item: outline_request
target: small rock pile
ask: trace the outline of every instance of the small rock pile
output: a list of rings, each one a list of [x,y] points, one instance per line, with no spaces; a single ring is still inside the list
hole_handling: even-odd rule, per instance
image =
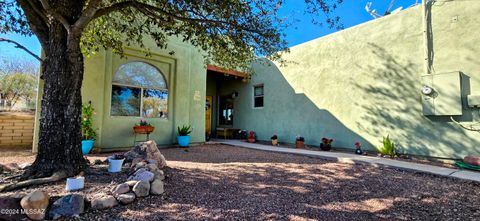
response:
[[[124,155],[127,167],[130,171],[128,179],[123,183],[117,185],[108,193],[100,193],[92,196],[90,203],[93,209],[107,209],[119,205],[125,205],[134,202],[136,198],[145,197],[149,195],[159,195],[164,193],[164,186],[165,174],[161,169],[166,166],[166,161],[164,157],[158,149],[155,141],[147,141],[136,146]],[[43,191],[37,190],[25,195],[18,194],[12,197],[0,197],[0,208],[4,209],[7,208],[12,209],[12,214],[0,214],[0,220],[20,220],[25,218],[25,216],[32,220],[43,220],[47,214],[47,209],[49,205],[49,195]],[[57,219],[61,217],[77,217],[84,212],[85,206],[85,199],[83,195],[79,194],[70,194],[57,199],[50,207],[48,213],[49,217],[53,219]],[[14,170],[18,165],[10,165],[0,167],[3,170]],[[23,212],[14,212],[18,210]]]
[[[160,169],[166,167],[166,161],[164,157],[159,151],[155,142],[153,141],[148,141],[135,146],[131,151],[124,153],[126,165],[130,164],[130,170],[132,171],[126,182],[120,184],[114,187],[111,191],[111,195],[101,193],[94,196],[91,202],[93,209],[107,209],[115,206],[119,204],[123,205],[132,203],[137,198],[145,197],[151,194],[154,195],[159,195],[164,193],[164,181],[165,177],[164,172]]]

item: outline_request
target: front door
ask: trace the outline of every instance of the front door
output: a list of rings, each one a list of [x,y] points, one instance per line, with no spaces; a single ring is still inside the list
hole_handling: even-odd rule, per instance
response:
[[[213,105],[212,100],[213,102],[213,97],[211,96],[206,96],[205,117],[205,132],[208,136],[209,135],[211,134],[212,126],[212,109]]]

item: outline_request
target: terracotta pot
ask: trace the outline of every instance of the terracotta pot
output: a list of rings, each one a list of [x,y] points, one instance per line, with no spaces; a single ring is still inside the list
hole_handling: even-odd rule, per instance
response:
[[[305,144],[304,146],[304,141],[296,141],[295,145],[297,149],[298,148],[304,148]]]
[[[247,138],[247,141],[250,143],[255,143],[256,139],[255,141],[255,138]]]
[[[140,134],[146,134],[151,133],[153,132],[155,128],[152,126],[134,126],[133,129],[135,133]]]
[[[278,144],[278,140],[276,139],[272,139],[271,142],[273,146],[277,146]]]

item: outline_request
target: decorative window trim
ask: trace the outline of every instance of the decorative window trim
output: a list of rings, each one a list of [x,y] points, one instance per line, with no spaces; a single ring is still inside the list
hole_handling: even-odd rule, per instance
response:
[[[112,77],[111,88],[114,86],[126,87],[131,88],[140,89],[140,107],[139,112],[140,112],[139,116],[128,116],[116,115],[112,115],[112,103],[110,103],[110,117],[114,117],[114,118],[118,117],[123,118],[125,117],[130,118],[151,118],[163,120],[168,120],[170,115],[168,114],[170,111],[168,108],[169,107],[168,102],[169,104],[170,96],[169,89],[167,80],[164,74],[155,66],[147,62],[143,61],[139,61],[135,60],[137,61],[131,61],[124,63],[121,64],[116,70],[113,74]],[[124,65],[126,65],[130,63],[143,63],[152,67],[161,75],[165,84],[165,88],[150,86],[143,86],[137,85],[125,84],[114,82],[114,78],[116,74],[118,74],[119,69]],[[144,91],[147,90],[155,90],[163,92],[167,92],[167,115],[166,117],[149,117],[144,116],[144,96],[145,98]],[[112,98],[113,94],[113,90],[112,89],[110,97]]]

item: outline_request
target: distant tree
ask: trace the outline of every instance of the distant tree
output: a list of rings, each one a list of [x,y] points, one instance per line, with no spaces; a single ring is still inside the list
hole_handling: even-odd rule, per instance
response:
[[[177,36],[202,50],[207,61],[212,60],[217,64],[228,68],[239,67],[246,67],[247,62],[257,56],[267,56],[274,60],[281,58],[279,51],[287,50],[287,42],[283,39],[281,18],[277,13],[285,0],[179,0],[173,1],[159,0],[0,0],[0,33],[14,32],[26,35],[35,34],[40,42],[45,56],[43,60],[41,75],[44,83],[40,122],[39,147],[36,159],[23,178],[35,178],[53,175],[48,179],[37,180],[33,183],[52,181],[76,174],[87,167],[81,152],[81,88],[84,70],[84,54],[104,48],[111,48],[114,52],[121,53],[124,45],[135,44],[142,46],[144,37],[151,37],[161,49],[167,47],[167,36]],[[322,13],[326,15],[325,22],[333,27],[339,19],[330,17],[331,12],[343,0],[304,0],[307,5],[306,11],[315,14]],[[30,184],[31,181],[2,188],[9,189]]]
[[[16,74],[4,75],[0,76],[0,98],[4,101],[6,105],[8,110],[9,110],[15,106],[20,99],[28,103],[34,100],[36,92],[35,87],[36,89],[36,78],[32,75],[25,74],[21,73],[14,73]]]
[[[19,100],[23,100],[24,102],[29,103],[33,101],[35,97],[36,93],[36,76],[38,72],[38,62],[31,60],[23,58],[11,57],[7,57],[5,56],[0,58],[0,100],[7,109],[12,109]]]

